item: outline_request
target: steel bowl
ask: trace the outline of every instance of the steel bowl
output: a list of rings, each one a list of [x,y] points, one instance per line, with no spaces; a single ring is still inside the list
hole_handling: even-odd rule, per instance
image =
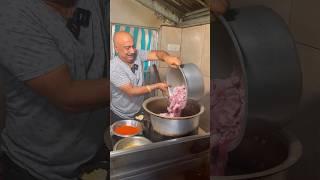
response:
[[[202,74],[200,70],[195,64],[189,63],[187,64],[183,64],[176,69],[174,68],[169,68],[169,69],[166,75],[166,79],[167,83],[170,86],[169,91],[174,87],[184,85],[187,89],[187,98],[190,99],[196,100],[198,101],[204,94],[204,83]]]
[[[200,115],[204,112],[204,106],[198,103],[197,101],[189,99],[186,106],[182,111],[182,117],[164,117],[159,114],[167,111],[168,99],[165,97],[152,97],[144,101],[143,106],[144,109],[150,116],[151,123],[153,130],[160,134],[165,136],[176,137],[183,136],[188,134],[196,130],[199,126]]]
[[[114,135],[118,136],[119,137],[130,137],[138,135],[141,135],[143,131],[143,127],[142,123],[139,122],[135,120],[120,120],[122,121],[118,121],[112,124],[110,128],[110,132],[111,136]],[[139,128],[139,132],[135,133],[136,134],[127,135],[119,134],[115,132],[115,129],[120,126],[123,126],[121,125],[126,125],[134,127],[138,127]]]
[[[129,149],[140,146],[152,143],[150,140],[144,137],[140,136],[133,136],[135,137],[130,137],[124,138],[118,141],[114,146],[113,150],[115,151],[120,150],[124,150]]]

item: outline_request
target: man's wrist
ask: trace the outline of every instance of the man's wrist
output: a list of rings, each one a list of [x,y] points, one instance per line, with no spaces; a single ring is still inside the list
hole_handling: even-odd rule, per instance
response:
[[[167,52],[161,50],[157,51],[158,60],[159,59],[163,61],[163,62],[167,62],[167,57],[168,59],[169,55]]]
[[[168,58],[169,56],[168,55],[164,55],[163,60],[164,62],[168,64]]]
[[[151,87],[148,85],[146,87],[149,93],[153,92],[152,91]]]

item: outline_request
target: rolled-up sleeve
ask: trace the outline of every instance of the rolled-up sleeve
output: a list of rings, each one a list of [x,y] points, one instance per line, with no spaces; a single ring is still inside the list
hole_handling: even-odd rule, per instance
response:
[[[128,84],[130,84],[130,80],[129,75],[128,76],[124,69],[122,69],[120,65],[115,62],[118,60],[111,60],[110,67],[110,81],[115,87],[119,87]]]

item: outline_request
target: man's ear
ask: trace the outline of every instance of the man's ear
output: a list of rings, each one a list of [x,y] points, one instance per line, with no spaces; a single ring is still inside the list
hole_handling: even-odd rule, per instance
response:
[[[117,54],[118,52],[118,46],[114,45],[114,49]]]
[[[115,54],[113,55],[118,56],[118,50],[117,46],[114,45]]]

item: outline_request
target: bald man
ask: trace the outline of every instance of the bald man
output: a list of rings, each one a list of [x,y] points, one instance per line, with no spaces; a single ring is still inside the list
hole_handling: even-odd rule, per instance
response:
[[[150,93],[155,90],[159,89],[163,91],[166,91],[168,87],[166,83],[159,83],[147,85],[144,83],[143,76],[143,61],[152,61],[159,60],[164,62],[168,64],[169,66],[174,67],[181,65],[181,60],[174,56],[169,55],[166,51],[151,51],[137,50],[134,46],[134,42],[133,37],[129,33],[121,31],[116,33],[113,40],[114,42],[114,48],[118,55],[113,59],[111,61],[110,66],[110,70],[111,92],[112,93],[111,100],[111,121],[115,121],[123,119],[130,119],[134,118],[134,115],[140,111],[144,99],[144,95]]]

